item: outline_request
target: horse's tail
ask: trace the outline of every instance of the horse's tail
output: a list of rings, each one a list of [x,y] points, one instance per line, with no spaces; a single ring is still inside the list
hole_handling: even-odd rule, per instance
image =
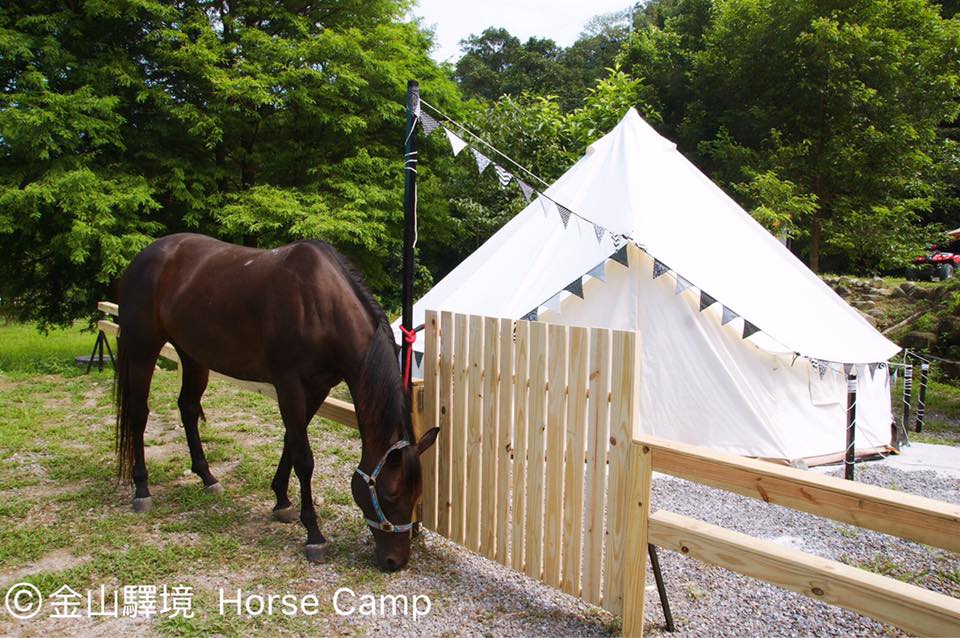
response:
[[[121,334],[117,335],[117,354],[115,363],[114,389],[116,412],[116,422],[115,435],[118,466],[117,475],[119,480],[131,478],[134,459],[132,424],[129,411],[129,361]]]

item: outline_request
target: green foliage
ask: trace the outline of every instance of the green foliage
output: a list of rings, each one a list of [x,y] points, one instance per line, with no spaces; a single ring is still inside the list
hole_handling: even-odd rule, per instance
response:
[[[402,215],[402,177],[397,149],[402,140],[406,79],[415,77],[434,103],[457,110],[457,87],[427,55],[431,39],[413,23],[405,22],[406,1],[300,3],[295,11],[281,3],[192,1],[173,4],[143,0],[137,2],[97,3],[12,2],[0,7],[0,297],[12,315],[61,324],[90,311],[132,257],[153,238],[166,233],[194,230],[249,245],[272,246],[305,237],[328,240],[357,262],[388,306],[396,304]]]

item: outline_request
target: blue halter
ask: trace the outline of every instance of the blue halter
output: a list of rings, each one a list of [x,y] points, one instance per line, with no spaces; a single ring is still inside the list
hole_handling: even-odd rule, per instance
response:
[[[379,502],[376,492],[376,479],[383,468],[389,455],[392,451],[401,449],[410,445],[408,441],[402,439],[389,448],[371,473],[367,474],[358,467],[355,472],[364,479],[370,492],[372,504],[379,521],[375,521],[365,518],[368,525],[372,528],[386,532],[403,533],[409,532],[413,528],[413,523],[394,525],[386,517]]]

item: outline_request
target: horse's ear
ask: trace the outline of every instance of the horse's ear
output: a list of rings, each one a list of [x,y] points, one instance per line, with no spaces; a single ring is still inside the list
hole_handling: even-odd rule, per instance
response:
[[[427,431],[420,439],[417,444],[418,450],[421,455],[434,443],[440,431],[438,426]]]

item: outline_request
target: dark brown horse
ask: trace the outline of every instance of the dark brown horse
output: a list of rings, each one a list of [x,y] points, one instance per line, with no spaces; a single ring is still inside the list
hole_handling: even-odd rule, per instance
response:
[[[202,399],[211,369],[239,379],[270,383],[275,387],[285,430],[283,449],[272,487],[276,495],[275,518],[292,522],[296,515],[287,494],[291,467],[296,471],[301,487],[300,520],[307,530],[306,553],[309,560],[322,560],[326,541],[319,528],[311,494],[314,462],[306,427],[335,384],[345,380],[354,398],[362,441],[361,461],[352,481],[353,496],[368,522],[376,542],[376,557],[381,569],[396,570],[408,561],[410,550],[409,523],[421,490],[420,454],[434,442],[438,429],[431,430],[418,442],[413,440],[411,420],[398,365],[397,348],[387,318],[359,276],[333,248],[319,241],[303,241],[270,251],[244,248],[196,234],[178,234],[159,239],[136,256],[121,280],[117,376],[117,443],[121,477],[132,477],[135,486],[134,509],[142,512],[151,506],[144,455],[144,435],[148,414],[148,393],[158,354],[167,340],[174,346],[181,360],[182,384],[178,401],[194,471],[209,492],[223,491],[205,459],[198,430]]]

